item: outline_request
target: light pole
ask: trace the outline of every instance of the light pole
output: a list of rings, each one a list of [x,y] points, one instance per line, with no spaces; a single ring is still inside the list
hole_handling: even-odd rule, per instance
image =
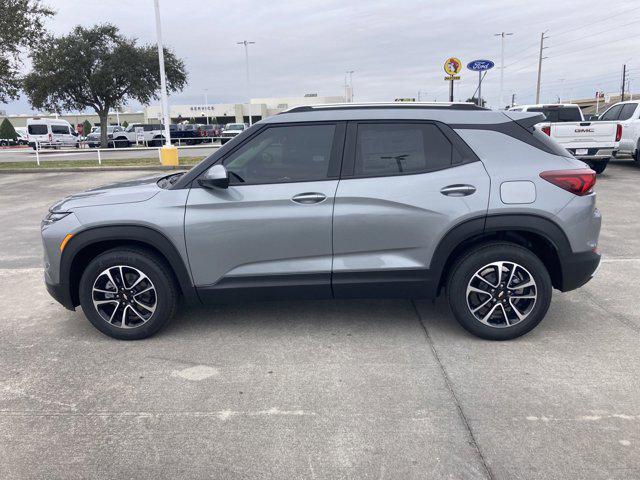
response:
[[[240,45],[244,45],[245,52],[246,68],[246,75],[247,93],[249,108],[249,125],[252,126],[252,112],[250,100],[250,78],[249,63],[248,46],[256,43],[252,41],[243,40],[245,41],[238,42],[236,43]]]
[[[345,72],[345,102],[350,104],[353,100],[352,76],[354,72],[353,70],[350,70]],[[347,85],[347,75],[349,75],[349,82]]]
[[[160,13],[159,4],[159,0],[154,0],[156,26],[157,40],[159,61],[161,88],[161,101],[163,113],[165,136],[165,146],[171,146],[170,131],[170,122],[169,115],[168,98],[166,84],[164,59],[162,37]]]
[[[209,124],[208,105],[208,89],[204,89],[205,105],[206,118],[206,122],[207,126]]]
[[[511,33],[502,32],[493,35],[501,37],[501,61],[500,72],[501,70],[500,77],[500,104],[499,109],[504,108],[504,100],[503,96],[504,82],[504,44],[505,36],[514,35]]]

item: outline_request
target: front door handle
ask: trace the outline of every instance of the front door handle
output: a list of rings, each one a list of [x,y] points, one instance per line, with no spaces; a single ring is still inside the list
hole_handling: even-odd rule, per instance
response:
[[[440,191],[443,195],[457,197],[467,196],[475,193],[476,189],[474,186],[465,184],[456,184],[454,185],[450,185],[442,188]]]
[[[307,192],[305,193],[301,193],[294,196],[291,200],[294,202],[301,204],[313,204],[322,202],[326,199],[326,195],[316,192]]]

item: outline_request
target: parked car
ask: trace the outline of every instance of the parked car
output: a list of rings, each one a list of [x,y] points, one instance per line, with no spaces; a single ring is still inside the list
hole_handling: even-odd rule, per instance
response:
[[[609,122],[614,121],[619,123],[621,129],[619,141],[614,152],[615,157],[631,157],[640,167],[640,110],[638,101],[625,101],[613,105],[606,110],[598,119],[599,123],[601,121]]]
[[[140,144],[152,146],[161,146],[164,141],[164,128],[162,124],[148,124],[132,123],[125,129],[114,134],[114,144],[118,146],[127,147],[133,144]]]
[[[574,290],[590,280],[601,259],[597,251],[601,217],[596,205],[595,173],[534,126],[545,119],[539,113],[491,111],[468,104],[405,105],[395,104],[343,104],[332,106],[298,107],[264,120],[240,134],[189,171],[115,184],[68,197],[52,206],[42,223],[45,281],[52,296],[70,310],[79,305],[93,325],[106,334],[119,339],[140,339],[156,333],[174,314],[179,296],[189,303],[286,298],[376,297],[433,298],[445,290],[452,310],[460,325],[479,337],[498,340],[511,339],[527,333],[543,319],[550,304],[553,288],[563,291]]]
[[[78,136],[71,124],[65,120],[35,117],[27,119],[27,137],[28,143],[34,150],[38,148],[48,148],[79,147],[79,142]]]
[[[27,129],[26,127],[16,127],[15,130],[18,136],[17,140],[17,144],[20,145],[25,145],[25,146],[29,144],[28,140]]]
[[[238,135],[248,128],[249,128],[248,124],[244,123],[227,123],[221,133],[221,144],[223,145],[231,139]]]
[[[114,135],[124,131],[123,127],[117,126],[107,126],[107,146],[108,148],[129,146],[124,144],[120,141],[116,141]],[[95,127],[92,131],[86,138],[86,143],[90,148],[99,147],[101,146],[101,127]]]
[[[523,105],[510,108],[509,111],[521,111],[544,113],[546,120],[537,126],[542,132],[550,136],[577,158],[584,161],[598,174],[602,173],[606,168],[616,146],[620,132],[620,128],[616,122],[601,122],[595,123],[585,120],[579,106],[575,104],[540,104],[536,105]]]
[[[170,124],[170,130],[171,142],[181,144],[192,145],[201,142],[200,127],[202,126],[195,124]]]
[[[207,137],[216,138],[221,136],[222,130],[222,126],[218,124],[208,124],[204,125],[200,125],[200,135],[203,137]]]

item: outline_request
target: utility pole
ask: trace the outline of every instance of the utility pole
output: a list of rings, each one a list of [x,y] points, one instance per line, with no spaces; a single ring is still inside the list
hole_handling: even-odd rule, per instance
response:
[[[503,96],[504,86],[504,44],[505,36],[514,35],[511,33],[502,32],[493,35],[501,37],[501,61],[500,72],[501,70],[500,77],[500,104],[499,109],[504,108],[504,100]]]
[[[514,93],[512,93],[511,100],[511,106],[512,108],[515,104],[515,100],[516,94]]]
[[[246,84],[248,101],[249,111],[249,125],[252,126],[252,111],[250,99],[251,96],[250,91],[250,78],[249,63],[248,46],[256,43],[252,41],[243,40],[245,41],[238,42],[236,43],[240,45],[244,45],[245,50],[246,70]]]
[[[170,122],[167,91],[166,84],[164,59],[162,38],[160,12],[159,5],[159,0],[154,0],[156,25],[157,41],[159,61],[161,88],[161,101],[163,113],[164,128],[165,144],[167,147],[171,146],[170,131]]]
[[[535,103],[538,104],[540,103],[541,73],[542,65],[543,56],[542,56],[544,48],[544,40],[550,37],[545,37],[545,32],[541,33],[540,44],[539,56],[538,63],[537,80],[536,93],[536,99]]]
[[[622,79],[621,94],[621,98],[620,100],[621,102],[625,100],[625,90],[626,70],[626,64],[623,64]]]

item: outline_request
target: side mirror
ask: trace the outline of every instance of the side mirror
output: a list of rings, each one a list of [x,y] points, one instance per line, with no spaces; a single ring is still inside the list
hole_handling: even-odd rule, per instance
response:
[[[227,171],[225,167],[220,164],[216,164],[206,171],[203,177],[198,180],[198,183],[202,186],[206,188],[228,188],[229,184],[229,176]]]

